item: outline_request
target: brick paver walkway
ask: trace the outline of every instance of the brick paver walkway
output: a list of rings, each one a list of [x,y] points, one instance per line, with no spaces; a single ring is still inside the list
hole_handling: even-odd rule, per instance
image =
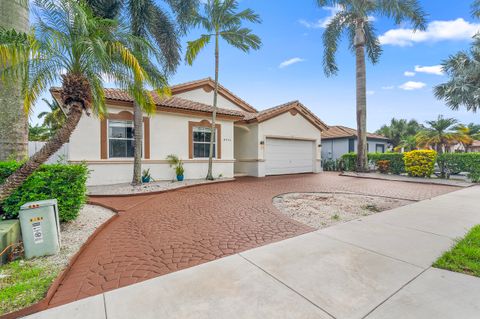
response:
[[[121,211],[120,216],[113,221],[95,238],[74,263],[52,299],[49,306],[55,306],[162,275],[256,247],[311,231],[312,229],[287,218],[278,212],[272,204],[272,198],[279,194],[293,192],[352,192],[369,195],[376,195],[415,200],[429,198],[459,189],[451,186],[417,184],[344,177],[334,173],[270,177],[261,179],[253,178],[243,178],[233,182],[205,185],[161,194],[111,198],[107,197],[94,198],[94,202],[109,206]]]

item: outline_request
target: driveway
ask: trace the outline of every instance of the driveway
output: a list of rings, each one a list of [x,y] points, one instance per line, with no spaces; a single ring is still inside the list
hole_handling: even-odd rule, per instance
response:
[[[272,206],[272,197],[283,193],[298,192],[352,192],[357,194],[374,195],[413,200],[427,199],[459,189],[455,187],[342,177],[334,173],[315,174],[271,177],[261,179],[253,178],[242,178],[233,182],[204,185],[160,194],[125,197],[95,197],[92,202],[111,207],[120,212],[119,216],[104,228],[86,248],[71,267],[51,301],[51,307],[91,296],[187,268],[264,245],[311,232],[314,230],[285,217]]]

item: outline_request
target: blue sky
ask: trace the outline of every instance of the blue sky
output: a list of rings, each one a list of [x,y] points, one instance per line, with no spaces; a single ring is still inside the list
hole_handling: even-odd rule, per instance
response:
[[[241,8],[250,7],[259,14],[264,22],[260,25],[249,25],[262,39],[263,45],[260,50],[246,54],[223,43],[220,48],[220,82],[259,110],[298,99],[329,125],[343,125],[355,127],[355,70],[354,57],[343,40],[336,58],[340,69],[339,75],[328,78],[324,75],[322,65],[323,52],[322,37],[324,26],[335,9],[317,7],[314,0],[303,1],[283,0],[241,0]],[[375,25],[383,43],[383,53],[379,63],[375,65],[367,64],[368,105],[368,130],[374,131],[393,117],[423,121],[433,119],[440,114],[466,122],[480,123],[479,115],[462,110],[452,111],[433,97],[432,88],[447,79],[439,70],[438,66],[444,59],[460,50],[468,49],[472,34],[480,29],[480,21],[475,21],[470,15],[471,0],[441,1],[434,0],[420,1],[428,15],[429,26],[425,32],[417,32],[413,37],[408,24],[398,26],[385,18],[373,16]],[[177,72],[170,80],[171,85],[214,75],[213,45],[210,45],[200,54],[192,67],[182,63]],[[182,41],[196,39],[202,30],[192,30]],[[37,122],[36,115],[46,107],[40,102],[31,118],[32,122]]]

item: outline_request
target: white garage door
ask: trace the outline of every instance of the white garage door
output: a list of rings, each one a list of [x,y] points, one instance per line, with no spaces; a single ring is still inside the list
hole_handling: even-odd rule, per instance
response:
[[[272,175],[289,174],[313,172],[314,158],[314,142],[311,141],[284,139],[268,138],[266,140],[265,160],[266,168],[266,175]]]

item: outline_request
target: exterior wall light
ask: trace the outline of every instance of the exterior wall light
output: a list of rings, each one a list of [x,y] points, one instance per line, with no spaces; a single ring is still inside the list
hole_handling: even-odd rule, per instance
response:
[[[264,140],[260,141],[260,145],[264,145],[266,143],[263,141]]]

